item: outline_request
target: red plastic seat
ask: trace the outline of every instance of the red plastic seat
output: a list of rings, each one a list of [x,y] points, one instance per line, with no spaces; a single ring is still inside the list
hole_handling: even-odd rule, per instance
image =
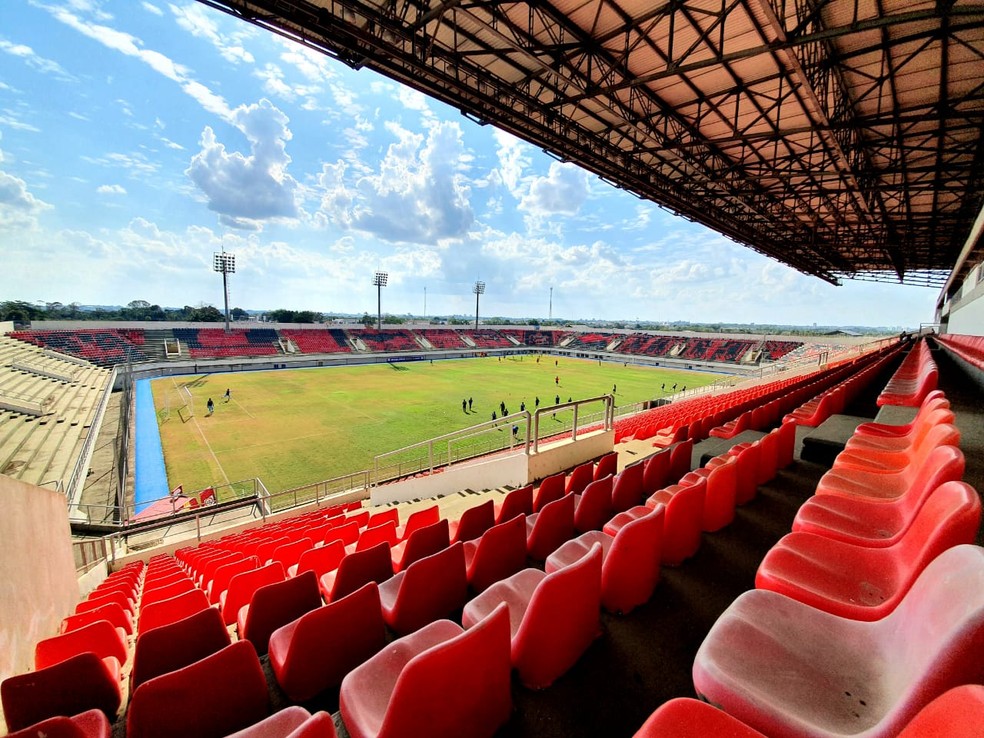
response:
[[[647,496],[664,487],[669,481],[671,454],[673,449],[667,448],[660,451],[643,461],[643,495]]]
[[[35,649],[35,669],[40,669],[56,664],[80,653],[89,651],[94,653],[100,658],[114,657],[121,665],[126,663],[128,655],[125,630],[114,626],[106,620],[100,620],[71,631],[37,642]]]
[[[984,686],[977,684],[970,684],[952,688],[925,706],[899,734],[897,738],[980,738],[984,721]]]
[[[608,612],[625,614],[649,600],[659,580],[664,506],[658,505],[654,510],[642,505],[614,517],[604,531],[591,531],[563,544],[546,559],[545,572],[549,574],[573,563],[587,554],[594,544],[601,544],[603,559],[601,578],[601,604]]]
[[[490,499],[476,506],[466,509],[458,520],[450,521],[450,538],[451,544],[458,541],[462,542],[479,538],[483,533],[495,524],[495,517],[494,500]]]
[[[527,485],[510,491],[500,503],[496,503],[496,523],[499,524],[510,520],[518,514],[525,516],[533,513],[533,485]]]
[[[722,710],[699,700],[688,698],[677,698],[668,701],[658,708],[634,735],[633,738],[767,738],[762,734]]]
[[[941,390],[935,390],[927,395],[912,421],[908,423],[897,425],[885,423],[869,422],[860,424],[855,430],[854,436],[866,443],[885,442],[883,447],[892,448],[901,444],[908,445],[907,437],[913,432],[920,423],[925,422],[925,416],[938,410],[950,410],[950,404]],[[943,420],[942,422],[954,422],[951,420]]]
[[[913,446],[891,451],[866,449],[856,451],[845,448],[835,459],[832,470],[847,473],[856,471],[875,472],[900,472],[911,464],[925,458],[931,450],[944,445],[959,446],[960,432],[953,424],[942,423],[926,428],[924,433],[918,434]]]
[[[527,556],[541,562],[560,545],[574,536],[575,495],[564,495],[563,497],[548,504],[539,512],[526,517]]]
[[[190,579],[189,575],[178,567],[174,569],[166,572],[162,572],[157,576],[151,579],[145,579],[142,591],[145,595],[148,591],[166,587],[174,583]]]
[[[691,472],[682,479],[681,483],[693,485],[700,478],[705,478],[706,484],[702,522],[702,531],[713,532],[723,529],[733,521],[735,513],[737,482],[737,457],[725,455],[718,464],[710,465]]]
[[[954,424],[955,417],[946,400],[940,400],[921,407],[935,407],[935,409],[925,412],[921,409],[912,423],[902,426],[887,426],[875,423],[860,425],[845,445],[845,450],[856,453],[873,452],[898,452],[914,447],[936,424]],[[886,429],[902,428],[907,430],[903,432],[893,433],[889,430],[874,431],[873,428]],[[936,406],[944,403],[946,407]]]
[[[644,495],[644,462],[636,462],[625,467],[614,479],[612,494],[612,507],[614,513],[622,512],[638,505],[642,502]]]
[[[377,583],[369,582],[354,592],[308,613],[274,631],[269,640],[269,661],[278,683],[292,701],[303,702],[330,688],[339,685],[347,673],[383,648],[386,641],[385,626],[382,616]]]
[[[100,620],[107,620],[115,627],[121,627],[127,635],[133,635],[133,624],[131,618],[127,613],[118,603],[112,602],[85,612],[68,616],[61,621],[60,632],[68,632]]]
[[[228,626],[236,622],[241,608],[249,603],[255,591],[263,586],[283,581],[285,577],[284,567],[278,560],[259,568],[237,574],[230,580],[229,587],[220,597],[220,609],[224,621]]]
[[[237,618],[237,631],[240,639],[252,642],[258,654],[266,654],[270,636],[274,630],[300,617],[304,614],[322,605],[318,581],[313,571],[306,571],[296,577],[261,586],[255,590],[248,604],[240,608]]]
[[[796,424],[791,422],[784,422],[773,432],[777,434],[777,446],[776,453],[777,469],[784,469],[792,463],[794,458],[796,439]]]
[[[271,561],[279,561],[283,566],[286,572],[290,567],[296,565],[302,554],[313,548],[314,542],[309,538],[305,537],[302,537],[289,543],[279,546],[272,551],[270,558]]]
[[[954,686],[978,682],[984,675],[984,582],[984,548],[961,544],[942,553],[927,567],[895,610],[874,623],[838,617],[768,590],[751,590],[740,595],[715,623],[697,652],[692,673],[698,695],[768,736],[852,737],[881,738],[897,735],[927,703]]]
[[[533,501],[532,513],[526,514],[538,513],[546,505],[564,496],[566,481],[566,476],[563,472],[544,478],[536,489]]]
[[[478,541],[468,541],[463,544],[463,550],[466,566],[466,573],[469,586],[476,592],[481,592],[492,584],[521,570],[525,566],[527,557],[526,516],[518,512],[512,519],[498,524],[489,529]]]
[[[391,548],[392,569],[394,573],[401,571],[416,561],[448,547],[450,542],[449,523],[448,519],[440,519],[432,524],[418,528],[406,539]]]
[[[145,589],[141,598],[141,609],[145,608],[150,605],[172,598],[190,591],[196,588],[194,583],[189,577],[185,576],[183,578],[172,581],[162,586],[154,588],[149,590]]]
[[[397,531],[397,523],[391,521],[385,521],[373,527],[368,527],[361,532],[358,542],[354,546],[350,545],[345,548],[347,553],[364,550],[372,547],[381,542],[385,542],[392,547],[399,543],[399,537]]]
[[[282,546],[292,543],[286,535],[280,535],[266,540],[257,547],[255,553],[261,565],[268,564],[272,560],[273,552]]]
[[[615,476],[618,472],[617,466],[618,462],[618,453],[613,451],[602,456],[598,461],[594,469],[593,479],[598,480],[610,475]]]
[[[204,591],[195,589],[168,599],[149,605],[141,610],[138,626],[138,634],[143,634],[155,628],[175,622],[210,606]]]
[[[822,610],[847,618],[859,620],[876,620],[884,617],[895,608],[927,565],[945,550],[957,545],[974,542],[982,516],[980,496],[968,485],[955,483],[942,486],[923,506],[906,532],[891,546],[879,548],[860,546],[805,532],[794,532],[783,537],[765,556],[756,574],[756,588],[775,591]]]
[[[104,713],[99,710],[89,710],[70,717],[60,716],[52,717],[20,730],[8,733],[6,738],[110,738],[112,734],[112,726]]]
[[[613,477],[610,475],[589,483],[580,495],[575,496],[575,506],[574,523],[575,531],[582,533],[592,530],[600,530],[613,514],[612,501]]]
[[[331,528],[324,538],[325,545],[337,540],[342,542],[344,546],[356,544],[361,534],[359,523],[354,521],[344,523]]]
[[[424,734],[431,738],[490,738],[510,717],[511,709],[509,643],[509,617],[505,607],[500,607],[467,631],[449,620],[438,620],[411,634],[395,641],[346,676],[341,685],[339,704],[345,726],[351,738],[392,738]]]
[[[113,722],[122,700],[120,686],[120,664],[115,658],[102,659],[91,652],[84,652],[46,668],[9,677],[0,684],[0,700],[8,729],[15,732],[52,717],[74,715],[93,709],[101,710]]]
[[[691,470],[694,443],[692,439],[687,439],[673,445],[670,451],[669,466],[667,474],[671,482],[677,482],[686,474]]]
[[[428,623],[438,619],[447,617],[464,605],[468,592],[465,562],[462,543],[458,542],[435,553],[417,560],[406,569],[396,574],[378,587],[384,621],[397,634],[404,635],[419,629]]]
[[[210,579],[203,585],[208,595],[209,601],[212,605],[219,603],[222,593],[227,590],[230,580],[237,574],[259,568],[259,559],[255,556],[227,560],[220,566],[214,569]]]
[[[231,734],[228,738],[336,738],[337,734],[331,715],[324,711],[317,711],[313,715],[301,706],[293,705],[281,710],[253,725]]]
[[[260,662],[252,645],[247,641],[237,641],[217,652],[178,670],[150,679],[139,686],[131,696],[126,721],[126,738],[156,738],[160,736],[194,735],[198,738],[221,738],[258,722],[270,714],[269,693]]]
[[[439,522],[440,518],[440,508],[436,505],[435,505],[416,511],[409,516],[405,524],[397,529],[400,540],[405,542],[416,531],[422,528],[430,526]]]
[[[393,576],[392,562],[389,544],[381,543],[372,548],[345,555],[337,569],[325,573],[319,581],[322,594],[326,602],[331,602],[353,592],[369,582],[381,583]]]
[[[87,599],[79,602],[76,606],[75,613],[80,614],[103,606],[112,603],[118,604],[121,608],[131,616],[134,614],[134,607],[132,602],[122,590],[112,590],[108,591],[92,592]]]
[[[703,478],[699,478],[691,485],[672,485],[650,496],[645,505],[653,509],[657,504],[664,504],[666,508],[664,520],[664,532],[662,544],[662,564],[676,566],[696,553],[700,545],[704,511],[704,500],[707,481]]]
[[[565,494],[581,494],[594,477],[594,465],[590,462],[575,467],[567,479],[565,489]]]
[[[218,610],[211,606],[194,614],[170,624],[153,629],[139,636],[135,644],[133,666],[130,676],[130,693],[147,680],[184,667],[216,652],[229,645],[231,641],[229,634]]]
[[[288,572],[290,576],[296,576],[305,571],[313,571],[319,580],[324,574],[337,568],[346,553],[344,544],[340,541],[333,541],[327,544],[310,549],[302,554],[297,565]]]
[[[366,525],[366,529],[371,528],[391,522],[395,525],[399,526],[399,510],[395,506],[378,512],[372,513]]]
[[[727,454],[736,458],[736,505],[742,505],[754,499],[757,492],[759,471],[759,454],[760,448],[758,444],[741,443],[732,447]],[[719,456],[709,462],[708,466],[712,467],[727,462]],[[795,424],[790,423],[791,427],[795,428]]]
[[[461,621],[466,628],[471,628],[490,616],[502,602],[508,607],[511,639],[511,661],[524,685],[537,689],[547,687],[571,668],[600,633],[602,549],[600,544],[594,544],[590,552],[571,564],[551,574],[535,569],[525,569],[490,587],[465,605]]]

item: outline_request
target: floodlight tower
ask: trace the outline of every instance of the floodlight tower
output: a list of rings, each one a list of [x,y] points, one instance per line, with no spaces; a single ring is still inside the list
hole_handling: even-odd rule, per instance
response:
[[[479,296],[485,292],[486,284],[482,281],[476,281],[473,288],[473,291],[476,296],[475,330],[478,331],[479,319]]]
[[[388,277],[388,273],[386,272],[377,271],[374,276],[373,283],[377,288],[377,330],[381,330],[381,289],[387,285]]]
[[[224,305],[225,307],[225,331],[228,333],[230,329],[229,308],[228,287],[227,276],[235,272],[235,254],[223,252],[214,253],[213,260],[213,270],[222,274],[223,278]]]

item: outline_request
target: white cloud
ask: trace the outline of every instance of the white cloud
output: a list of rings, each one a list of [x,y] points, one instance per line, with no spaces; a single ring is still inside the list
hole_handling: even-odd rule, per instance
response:
[[[40,129],[32,124],[22,121],[19,117],[18,113],[9,109],[4,109],[0,114],[0,127],[15,130],[19,130],[34,133],[39,133]]]
[[[160,17],[164,15],[163,11],[155,5],[144,0],[141,4],[144,9],[153,14]]]
[[[575,216],[588,197],[588,179],[585,171],[572,164],[552,162],[546,177],[538,176],[532,180],[527,194],[521,200],[519,208],[536,218],[548,217],[552,215]]]
[[[49,204],[36,198],[28,189],[25,181],[0,169],[0,231],[18,230],[34,228],[37,224],[37,218],[43,211],[52,208]],[[3,154],[0,150],[0,164],[3,164]]]
[[[291,139],[287,116],[265,99],[257,104],[237,108],[232,115],[233,122],[249,141],[251,149],[249,157],[237,152],[228,153],[224,145],[218,141],[211,127],[205,127],[200,141],[201,149],[192,159],[186,173],[207,198],[209,208],[219,214],[221,222],[232,227],[257,230],[259,221],[275,218],[291,218],[299,215],[296,199],[297,182],[285,171],[292,158],[286,153],[286,142]]]
[[[97,188],[97,192],[100,194],[111,195],[126,195],[126,191],[125,188],[117,184],[111,185],[102,185]]]
[[[56,62],[39,55],[29,46],[22,44],[16,44],[0,38],[0,50],[21,59],[29,66],[42,73],[53,76],[64,81],[71,81],[76,79]]]
[[[461,158],[464,152],[460,126],[455,122],[445,122],[434,126],[425,135],[410,132],[391,123],[386,126],[399,140],[389,147],[376,173],[361,177],[352,186],[344,180],[349,166],[343,161],[324,166],[320,181],[325,190],[321,211],[331,223],[344,228],[365,231],[387,241],[428,244],[464,236],[475,219],[470,203],[468,183],[459,171]]]
[[[509,133],[497,129],[493,131],[499,165],[497,172],[500,179],[515,199],[521,199],[523,193],[520,189],[520,184],[523,176],[524,170],[530,166],[527,144]]]
[[[211,15],[199,3],[192,3],[180,7],[173,4],[168,5],[170,10],[176,19],[178,26],[198,38],[202,38],[212,43],[226,61],[234,64],[254,62],[254,56],[239,43],[237,34],[220,33],[218,26]]]
[[[171,149],[178,150],[184,150],[185,147],[180,144],[173,141],[167,138],[163,137],[160,140],[164,143],[166,147]]]

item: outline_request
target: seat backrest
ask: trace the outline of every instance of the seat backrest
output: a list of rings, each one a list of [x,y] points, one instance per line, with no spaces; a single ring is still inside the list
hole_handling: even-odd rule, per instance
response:
[[[594,472],[594,480],[601,479],[610,474],[614,476],[617,472],[618,457],[618,453],[614,451],[602,456],[595,467]]]
[[[594,478],[594,465],[590,462],[576,466],[567,479],[565,494],[580,494]]]
[[[60,632],[65,633],[100,620],[107,620],[114,626],[123,628],[127,635],[131,635],[133,631],[133,625],[128,613],[117,602],[110,602],[100,607],[81,613],[68,616],[61,621]]]
[[[449,522],[445,517],[432,524],[416,529],[402,545],[402,552],[398,546],[394,550],[394,571],[405,568],[416,561],[446,548],[450,544]]]
[[[108,591],[93,591],[88,598],[79,602],[75,609],[75,613],[80,613],[97,608],[109,603],[118,603],[125,611],[132,612],[133,608],[127,595],[121,590],[112,590]]]
[[[213,604],[218,603],[222,592],[228,589],[228,585],[233,576],[257,568],[260,560],[255,556],[250,556],[230,561],[215,569],[211,580],[203,583],[207,590],[209,601]]]
[[[270,713],[269,695],[261,664],[251,643],[247,641],[237,641],[217,652],[178,670],[148,680],[135,690],[130,700],[126,723],[127,738],[149,738],[164,735],[193,735],[199,738],[221,738],[262,720]]]
[[[235,623],[240,609],[249,603],[255,591],[262,586],[284,580],[285,574],[283,565],[277,560],[265,566],[235,575],[230,581],[229,586],[221,602],[221,610],[224,622],[228,625]]]
[[[612,500],[613,478],[611,474],[600,479],[590,482],[581,494],[576,506],[574,522],[576,532],[582,533],[592,530],[600,530],[612,515]]]
[[[322,602],[317,578],[312,571],[306,571],[295,577],[262,586],[256,589],[251,598],[243,627],[239,633],[240,638],[251,641],[259,655],[267,653],[270,634],[276,629],[321,606]]]
[[[643,480],[644,496],[650,495],[667,484],[669,476],[672,448],[666,448],[648,458],[644,463]]]
[[[209,606],[208,598],[202,590],[194,589],[171,598],[154,603],[142,609],[138,623],[138,633],[143,634],[157,627],[174,622],[197,612]]]
[[[360,528],[357,522],[346,522],[331,528],[326,535],[324,541],[326,544],[332,541],[339,540],[346,546],[357,542],[360,535]]]
[[[421,558],[413,563],[403,572],[395,577],[402,577],[392,610],[392,617],[387,616],[391,627],[396,633],[404,634],[417,630],[433,620],[446,617],[463,607],[467,598],[467,579],[462,542],[457,542],[433,554]]]
[[[42,736],[46,738],[99,738],[112,736],[112,728],[107,717],[98,710],[90,710],[71,717],[60,716],[52,717],[21,730],[8,733],[8,738],[38,738]]]
[[[508,720],[511,712],[509,615],[505,605],[501,604],[489,615],[477,624],[457,636],[425,650],[412,658],[400,672],[378,735],[383,736],[405,735],[412,727],[418,725],[422,710],[427,716],[427,735],[437,738],[489,735]],[[455,695],[453,700],[446,699],[449,694]]]
[[[643,497],[644,463],[640,461],[626,466],[614,479],[612,494],[612,507],[614,513],[621,512],[639,504]]]
[[[392,520],[388,520],[363,530],[356,545],[356,550],[360,551],[374,546],[381,542],[385,542],[392,546],[397,544],[399,541],[397,530],[397,523]]]
[[[626,582],[644,580],[655,586],[659,579],[665,506],[658,504],[649,512],[620,527],[603,561],[602,580],[602,594],[606,609],[619,612],[628,612],[628,607],[641,603],[632,602],[627,605],[609,597],[609,592],[621,592]]]
[[[372,514],[367,522],[366,527],[372,528],[392,521],[395,525],[399,525],[399,511],[395,506]]]
[[[527,553],[532,559],[543,560],[559,545],[573,536],[574,530],[575,495],[564,495],[563,497],[548,504],[536,515],[532,530],[527,533]]]
[[[266,541],[257,547],[256,551],[256,555],[262,565],[268,563],[272,557],[275,550],[284,545],[292,543],[290,538],[284,535],[280,535]]]
[[[433,525],[439,522],[440,518],[440,508],[436,505],[435,505],[416,511],[409,516],[406,522],[402,527],[398,527],[401,541],[407,541],[414,532],[422,528]]]
[[[494,501],[490,498],[481,504],[467,509],[461,515],[459,519],[451,524],[452,529],[451,542],[473,540],[480,537],[483,533],[495,524],[495,516]]]
[[[305,571],[312,570],[319,579],[325,572],[336,570],[345,554],[345,545],[340,541],[332,541],[331,543],[305,551],[301,556],[298,562],[295,576]]]
[[[673,446],[670,453],[670,458],[668,476],[671,482],[676,482],[691,470],[691,463],[694,443],[692,439],[687,439]]]
[[[984,685],[976,684],[968,684],[952,688],[935,699],[923,708],[899,734],[897,738],[979,738],[982,724],[984,726]]]
[[[382,542],[371,548],[347,554],[342,560],[335,574],[330,591],[326,593],[326,600],[332,601],[351,593],[372,581],[379,583],[388,580],[393,574],[393,570],[390,547],[387,543]]]
[[[313,541],[309,538],[305,537],[301,537],[296,540],[278,547],[273,550],[270,559],[280,561],[283,565],[285,570],[298,563],[300,557],[305,551],[310,550],[313,546]]]
[[[161,586],[150,589],[145,588],[141,597],[141,606],[142,608],[159,601],[165,600],[196,588],[195,584],[188,576]]]
[[[209,607],[185,618],[141,634],[136,641],[133,666],[130,676],[130,693],[148,679],[179,669],[220,650],[231,643],[231,639],[217,608]]]
[[[929,562],[945,550],[959,544],[973,543],[981,523],[981,500],[974,488],[964,482],[950,481],[938,486],[921,507],[910,525],[897,544],[899,557],[905,564],[920,570]]]
[[[510,491],[505,497],[496,515],[496,523],[500,524],[509,520],[518,515],[527,515],[533,513],[533,485],[531,484]]]
[[[905,473],[909,481],[906,494],[923,493],[927,487],[934,489],[947,481],[958,481],[962,478],[965,468],[965,458],[960,449],[952,445],[943,445],[935,448],[927,455],[922,463],[910,464]]]
[[[532,512],[537,513],[546,505],[558,499],[564,495],[566,480],[566,476],[563,472],[544,478],[535,492],[533,501]]]
[[[125,633],[115,627],[108,620],[99,620],[72,631],[39,641],[35,647],[35,669],[40,669],[60,662],[85,651],[91,651],[101,658],[113,656],[122,664],[126,662],[128,653],[125,637]]]
[[[523,568],[526,562],[527,548],[525,514],[515,514],[512,519],[502,522],[491,528],[476,542],[472,541],[465,544],[465,550],[471,550],[468,567],[468,581],[473,590],[480,592],[495,582],[509,576]]]

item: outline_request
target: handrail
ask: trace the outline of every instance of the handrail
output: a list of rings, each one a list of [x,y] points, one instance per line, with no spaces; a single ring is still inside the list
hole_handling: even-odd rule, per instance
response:
[[[113,367],[101,400],[94,415],[87,435],[65,488],[66,497],[70,505],[78,504],[84,481],[87,475],[82,474],[83,470],[88,468],[101,427],[104,414],[110,400],[117,376],[117,367]]]

